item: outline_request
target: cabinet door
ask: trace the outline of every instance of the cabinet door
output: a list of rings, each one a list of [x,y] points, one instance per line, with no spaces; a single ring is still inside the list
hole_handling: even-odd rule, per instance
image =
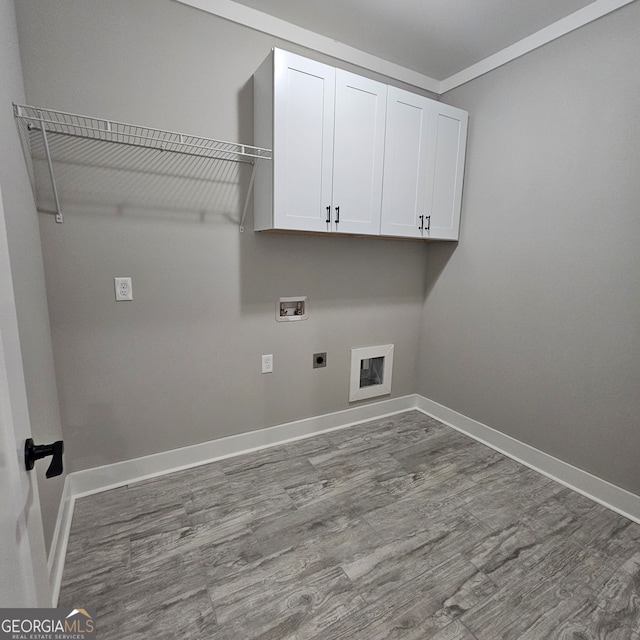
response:
[[[387,116],[382,207],[381,234],[386,235],[406,237],[422,237],[423,218],[426,214],[425,210],[428,161],[429,117],[432,101],[425,98],[394,87],[388,87]]]
[[[276,49],[274,53],[274,77],[273,208],[273,228],[308,231],[328,231],[327,207],[331,205],[332,187],[333,132],[333,120],[335,89],[335,68]]]
[[[424,232],[424,238],[450,240],[458,240],[459,229],[468,116],[465,111],[437,102],[433,102],[430,117],[429,155],[427,173],[427,196],[426,209],[427,221]]]
[[[336,70],[335,132],[334,137],[332,230],[344,233],[379,235],[382,198],[382,183],[385,135],[387,85],[340,70]]]

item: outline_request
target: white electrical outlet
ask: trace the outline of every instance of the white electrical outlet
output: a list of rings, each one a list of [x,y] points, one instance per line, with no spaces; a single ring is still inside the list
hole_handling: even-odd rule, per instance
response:
[[[262,374],[273,372],[273,354],[266,355],[262,355]]]
[[[129,301],[133,300],[132,293],[132,282],[130,277],[114,277],[115,291],[115,295],[116,301]]]

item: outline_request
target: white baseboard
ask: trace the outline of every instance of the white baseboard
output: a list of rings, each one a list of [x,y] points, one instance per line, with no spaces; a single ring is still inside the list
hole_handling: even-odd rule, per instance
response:
[[[134,482],[301,439],[416,409],[428,415],[610,509],[640,524],[640,497],[455,411],[419,395],[409,395],[404,397],[367,404],[349,409],[206,442],[182,448],[68,474],[65,484],[49,558],[49,569],[54,605],[56,607],[61,582],[75,499],[126,485]]]
[[[238,455],[312,436],[324,432],[343,428],[416,408],[416,395],[410,395],[394,399],[385,400],[331,413],[231,436],[221,438],[194,445],[76,472],[70,473],[71,495],[80,497],[122,486],[137,481],[154,477]]]
[[[640,496],[630,492],[559,459],[440,404],[421,396],[417,396],[416,409],[461,432],[573,490],[635,522],[640,524]]]

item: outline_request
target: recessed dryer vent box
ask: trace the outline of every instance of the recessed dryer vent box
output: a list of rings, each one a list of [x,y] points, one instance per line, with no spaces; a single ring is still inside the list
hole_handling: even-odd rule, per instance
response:
[[[391,393],[394,344],[351,349],[351,368],[349,402],[366,399]]]
[[[276,320],[282,322],[287,321],[306,320],[308,317],[308,313],[307,296],[294,296],[292,297],[280,297],[276,305]]]

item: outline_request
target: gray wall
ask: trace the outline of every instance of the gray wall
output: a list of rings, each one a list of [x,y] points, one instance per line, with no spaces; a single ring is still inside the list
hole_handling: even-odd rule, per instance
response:
[[[69,458],[74,471],[276,424],[347,408],[350,348],[394,342],[393,397],[415,392],[416,360],[425,282],[426,248],[419,243],[370,239],[257,234],[237,231],[248,171],[214,168],[217,182],[206,197],[196,195],[198,184],[169,178],[157,180],[148,164],[135,174],[103,170],[104,157],[73,165],[81,154],[60,165],[60,180],[67,211],[64,226],[41,216],[41,230],[60,403]],[[252,142],[252,74],[275,44],[306,53],[269,37],[168,0],[20,1],[17,11],[27,99],[31,104],[242,142]],[[310,302],[310,319],[295,323],[275,322],[276,297],[307,294]],[[134,302],[114,302],[113,277],[132,276]],[[274,353],[274,374],[260,374],[260,355]],[[328,351],[328,368],[312,370],[314,351]]]
[[[130,176],[67,164],[60,172],[68,211],[64,226],[40,218],[61,410],[72,468],[90,467],[347,407],[348,360],[350,347],[395,342],[394,397],[416,391],[554,455],[638,493],[640,340],[638,183],[639,49],[637,33],[640,5],[635,3],[446,95],[445,100],[471,112],[460,245],[430,245],[376,240],[237,233],[247,171],[220,173],[209,199],[198,197],[178,181],[152,181],[137,191]],[[252,141],[251,75],[273,45],[318,56],[173,2],[60,0],[55,3],[21,0],[18,13],[27,100],[44,106],[238,141]],[[307,322],[279,324],[273,318],[276,296],[308,294],[312,313]],[[133,276],[134,303],[114,303],[113,276]],[[329,351],[328,369],[311,370],[310,355],[317,350]],[[274,353],[275,374],[259,374],[261,353]]]
[[[62,438],[50,333],[38,220],[11,103],[24,101],[24,96],[14,8],[12,1],[2,0],[2,30],[0,57],[0,176],[4,214],[7,237],[13,291],[19,331],[20,353],[7,352],[7,365],[12,381],[12,401],[21,404],[13,407],[14,417],[20,430],[27,429],[30,421],[32,435],[37,444],[49,443]],[[44,474],[49,462],[43,460],[36,467],[46,545],[50,545],[64,483],[64,475],[47,481]],[[8,341],[13,340],[11,317],[6,315],[10,306],[4,303],[0,328]],[[19,402],[26,382],[27,407]]]
[[[420,360],[419,393],[631,491],[640,494],[640,423],[640,179],[640,37],[640,3],[634,3],[446,95],[444,100],[471,112],[460,244],[455,251],[440,246],[429,254],[428,294],[424,307]]]

